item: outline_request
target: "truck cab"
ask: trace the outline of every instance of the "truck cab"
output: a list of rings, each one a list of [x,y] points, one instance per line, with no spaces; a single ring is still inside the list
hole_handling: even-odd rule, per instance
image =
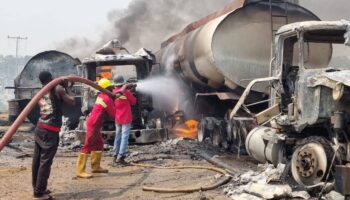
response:
[[[347,184],[349,175],[349,169],[346,164],[350,162],[349,130],[350,108],[348,103],[350,99],[349,93],[350,89],[350,66],[329,66],[335,46],[342,45],[342,51],[349,51],[346,46],[350,46],[350,24],[347,20],[340,21],[312,21],[296,23],[284,26],[277,32],[275,42],[275,59],[271,68],[271,75],[277,78],[271,86],[276,89],[271,92],[271,105],[280,104],[280,114],[273,119],[271,125],[286,136],[284,144],[291,142],[291,146],[283,150],[287,159],[290,154],[291,172],[294,179],[299,185],[314,186],[322,182],[328,182],[334,179],[336,189],[345,195],[349,195],[350,191]],[[315,58],[321,54],[325,56]]]
[[[97,51],[96,55],[83,60],[82,65],[78,66],[79,71],[81,76],[93,81],[97,81],[102,78],[107,78],[113,82],[113,79],[118,76],[122,76],[126,82],[135,83],[148,77],[154,62],[154,58],[153,54],[145,49],[141,49],[134,54],[129,53],[124,47],[118,47],[116,53],[109,49],[104,49]],[[132,106],[132,113],[133,117],[131,134],[128,140],[133,143],[150,143],[160,141],[162,141],[167,138],[167,131],[153,119],[150,116],[153,110],[152,97],[146,94],[141,94],[134,89],[131,91],[137,99],[136,105]],[[81,119],[78,128],[76,132],[83,136],[86,130],[85,123],[86,118],[91,111],[97,95],[97,91],[89,87],[82,86],[82,112],[84,115]],[[102,129],[102,133],[105,140],[112,144],[115,133],[115,124],[114,119],[108,119],[105,123]]]
[[[324,21],[310,21],[291,24],[283,27],[277,32],[275,42],[275,60],[271,68],[272,76],[278,77],[278,81],[275,81],[274,87],[279,89],[273,93],[273,100],[270,105],[277,103],[278,100],[281,105],[281,123],[285,125],[292,125],[295,132],[301,132],[309,125],[326,123],[336,112],[346,112],[348,109],[344,104],[347,98],[343,96],[344,88],[348,87],[346,77],[349,73],[350,66],[328,66],[332,57],[333,46],[340,44],[348,44],[349,27],[349,23],[345,21],[330,22]],[[325,56],[319,57],[320,54]]]
[[[296,183],[310,189],[323,185],[327,182],[335,185],[336,190],[346,195],[350,195],[350,188],[348,183],[350,179],[350,170],[349,166],[350,160],[350,108],[348,103],[350,99],[350,69],[350,65],[344,63],[337,66],[332,60],[332,55],[336,50],[348,56],[345,52],[349,52],[350,28],[350,22],[342,20],[340,21],[309,21],[290,24],[281,27],[276,33],[273,48],[273,54],[270,67],[270,77],[255,79],[250,82],[230,114],[230,120],[237,120],[236,114],[242,107],[247,96],[254,85],[269,82],[270,86],[269,104],[268,108],[259,113],[252,113],[256,126],[246,134],[240,133],[245,139],[245,147],[249,155],[261,162],[270,162],[276,166],[280,163],[287,164],[290,175]]]

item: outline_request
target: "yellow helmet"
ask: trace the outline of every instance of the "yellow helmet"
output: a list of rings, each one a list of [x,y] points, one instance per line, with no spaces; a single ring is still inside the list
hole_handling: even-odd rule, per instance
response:
[[[102,79],[98,81],[98,85],[101,87],[106,89],[107,88],[111,86],[113,86],[112,82],[109,80],[105,78],[102,78]]]

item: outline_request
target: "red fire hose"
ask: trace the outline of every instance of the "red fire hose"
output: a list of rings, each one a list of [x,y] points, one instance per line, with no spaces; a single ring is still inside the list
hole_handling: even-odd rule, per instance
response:
[[[97,85],[93,82],[87,79],[81,77],[75,76],[62,76],[64,77],[60,77],[53,80],[42,88],[31,100],[23,110],[12,125],[11,126],[4,135],[0,141],[0,151],[4,148],[15,133],[19,127],[23,122],[27,116],[35,106],[41,98],[44,95],[57,85],[65,81],[78,82],[83,83],[92,87],[102,92],[107,94],[112,97],[114,94],[107,90]]]

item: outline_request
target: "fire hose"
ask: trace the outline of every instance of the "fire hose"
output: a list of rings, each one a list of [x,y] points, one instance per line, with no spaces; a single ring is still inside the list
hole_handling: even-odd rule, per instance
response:
[[[16,132],[19,127],[23,122],[28,115],[37,104],[40,99],[57,85],[63,83],[64,81],[79,82],[90,86],[112,97],[116,96],[109,91],[97,85],[93,82],[87,79],[81,77],[75,76],[63,76],[53,80],[42,88],[31,100],[22,111],[15,121],[6,132],[0,141],[0,151],[5,147]],[[225,184],[231,180],[231,176],[228,176],[228,174],[225,170],[218,168],[213,167],[197,166],[188,166],[166,167],[160,167],[149,165],[132,163],[132,165],[140,167],[152,168],[161,169],[205,169],[215,171],[225,175],[226,177],[222,180],[214,184],[208,186],[194,187],[178,189],[168,188],[143,187],[143,191],[167,192],[167,193],[182,192],[187,192],[204,191],[214,189],[224,184]]]
[[[208,186],[189,187],[183,188],[164,188],[150,187],[144,186],[142,189],[145,191],[149,191],[165,193],[188,193],[200,191],[205,191],[214,189],[229,182],[231,180],[231,176],[224,170],[220,168],[203,166],[184,166],[166,167],[162,167],[144,164],[131,163],[132,166],[142,167],[146,168],[163,169],[204,169],[213,171],[218,172],[224,175],[226,177],[221,180],[215,183]]]
[[[19,127],[23,122],[28,115],[42,97],[56,86],[66,81],[77,82],[79,82],[90,86],[112,97],[115,96],[113,93],[97,85],[93,82],[87,79],[81,77],[75,76],[62,76],[64,77],[60,77],[53,80],[42,88],[31,100],[26,106],[17,118],[4,135],[0,141],[0,151],[5,147],[16,132]]]

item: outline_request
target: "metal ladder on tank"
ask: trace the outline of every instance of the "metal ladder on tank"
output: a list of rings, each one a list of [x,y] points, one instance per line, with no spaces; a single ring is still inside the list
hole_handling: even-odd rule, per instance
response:
[[[271,21],[271,26],[272,42],[272,46],[273,44],[274,38],[276,33],[280,27],[289,23],[288,18],[288,1],[286,0],[269,0],[270,11]],[[278,12],[278,10],[276,11],[273,10],[274,5],[281,5],[278,7],[282,8],[282,13]]]
[[[273,74],[273,68],[272,70],[273,65],[272,64],[273,60],[275,60],[274,55],[274,47],[275,49],[274,43],[275,35],[278,30],[280,27],[289,23],[288,18],[288,1],[286,0],[269,0],[270,17],[271,27],[271,61],[270,65],[269,74],[272,78]],[[275,5],[279,5],[279,6],[282,10],[281,14],[279,11],[281,9],[278,9],[274,11],[274,7]],[[276,92],[273,88],[272,86],[270,89],[270,93],[272,94]],[[273,101],[270,101],[269,104],[274,104]]]

